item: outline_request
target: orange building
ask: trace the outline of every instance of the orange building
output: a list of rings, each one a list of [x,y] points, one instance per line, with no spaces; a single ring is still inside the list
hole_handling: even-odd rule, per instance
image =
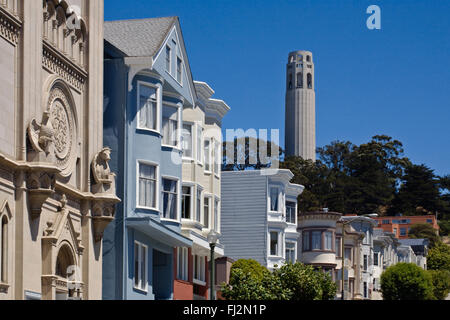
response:
[[[378,222],[378,227],[383,229],[384,231],[394,233],[395,237],[399,239],[407,239],[411,226],[417,224],[428,224],[432,225],[438,235],[439,229],[436,217],[432,215],[428,215],[424,216],[410,216],[380,217],[372,218]]]

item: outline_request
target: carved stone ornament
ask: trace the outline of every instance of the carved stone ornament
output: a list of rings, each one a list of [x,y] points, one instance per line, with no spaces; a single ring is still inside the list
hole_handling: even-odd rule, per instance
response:
[[[33,149],[36,153],[44,153],[43,158],[35,159],[39,161],[46,160],[44,161],[52,162],[51,158],[53,154],[54,131],[52,124],[50,121],[50,111],[45,111],[42,118],[42,122],[39,124],[34,118],[28,127],[28,135],[31,145]]]
[[[105,147],[97,154],[95,156],[92,162],[91,167],[95,183],[92,186],[92,191],[94,194],[101,193],[115,194],[115,174],[111,172],[109,165],[109,161],[111,160],[111,148]]]
[[[114,213],[115,203],[107,201],[97,201],[93,203],[92,213],[92,217],[94,229],[94,239],[97,243],[102,240],[104,231],[110,222],[111,223],[114,219]]]
[[[53,140],[54,146],[54,152],[57,166],[61,169],[61,175],[65,177],[71,175],[76,159],[77,140],[76,135],[76,125],[72,107],[65,93],[58,87],[54,87],[51,92],[48,101],[48,108],[50,111],[50,119],[54,132],[54,136]]]
[[[33,219],[39,217],[42,211],[42,207],[44,203],[48,198],[54,194],[55,190],[56,177],[55,173],[52,173],[40,171],[30,172],[27,178],[27,185],[29,196],[29,202],[31,215]]]

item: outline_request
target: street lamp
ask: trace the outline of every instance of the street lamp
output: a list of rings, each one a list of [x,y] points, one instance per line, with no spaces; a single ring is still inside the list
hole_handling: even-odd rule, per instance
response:
[[[210,300],[215,300],[215,274],[214,276],[215,270],[215,262],[214,253],[215,247],[219,237],[219,234],[213,230],[211,230],[207,237],[207,240],[210,246],[211,257],[210,266]]]
[[[356,217],[347,221],[342,220],[342,237],[341,254],[342,258],[341,277],[342,285],[341,296],[341,300],[344,300],[344,286],[345,282],[344,278],[345,272],[345,227],[346,225],[351,223],[359,218],[361,216]],[[374,213],[372,214],[368,214],[362,215],[362,216],[369,217],[378,217],[378,214]]]

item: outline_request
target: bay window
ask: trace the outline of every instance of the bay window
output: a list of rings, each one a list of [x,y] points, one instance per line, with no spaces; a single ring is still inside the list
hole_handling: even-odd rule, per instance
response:
[[[202,197],[201,199],[202,193],[202,191],[199,187],[197,190],[197,199],[196,204],[197,202],[196,211],[196,215],[195,219],[197,222],[201,222],[201,209]]]
[[[139,82],[138,87],[138,127],[142,129],[147,129],[152,130],[159,131],[158,124],[158,88],[150,85]]]
[[[147,276],[148,272],[147,268],[148,254],[148,247],[141,243],[136,241],[134,245],[134,287],[140,290],[147,291]]]
[[[141,163],[139,165],[139,200],[138,202],[141,207],[156,209],[157,204],[156,199],[157,175],[157,167],[153,165],[149,165]]]
[[[178,196],[178,185],[177,181],[169,179],[162,179],[162,192],[163,208],[163,212],[162,216],[166,219],[178,220],[177,210]]]
[[[321,248],[321,231],[313,231],[311,232],[312,236],[312,245],[311,249],[314,250],[320,250]]]
[[[196,147],[196,160],[200,163],[202,163],[203,159],[202,158],[202,153],[203,145],[202,147],[203,137],[203,131],[202,127],[198,126],[197,125],[196,142],[197,146]]]
[[[303,244],[302,248],[304,252],[307,251],[328,251],[333,252],[333,244],[335,240],[335,250],[339,250],[339,239],[333,240],[335,234],[331,231],[325,230],[311,230],[305,231],[304,229],[303,234]]]
[[[310,232],[308,231],[304,231],[303,234],[303,251],[309,251],[310,249]]]
[[[325,237],[324,250],[331,251],[332,251],[333,233],[330,231],[326,231],[324,234]]]

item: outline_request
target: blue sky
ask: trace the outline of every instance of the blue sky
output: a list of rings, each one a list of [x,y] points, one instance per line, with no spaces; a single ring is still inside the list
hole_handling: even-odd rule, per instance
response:
[[[216,93],[214,97],[225,100],[232,109],[223,122],[225,128],[280,129],[281,143],[284,147],[284,112],[286,63],[289,52],[297,50],[313,51],[316,71],[316,108],[317,146],[323,146],[335,140],[348,140],[357,144],[369,141],[375,134],[387,134],[403,142],[406,155],[415,163],[428,165],[441,175],[450,174],[450,17],[450,1],[378,0],[295,1],[205,0],[105,0],[105,20],[172,16],[179,15],[194,79],[209,83]],[[368,30],[366,8],[373,4],[381,7],[381,30]]]

